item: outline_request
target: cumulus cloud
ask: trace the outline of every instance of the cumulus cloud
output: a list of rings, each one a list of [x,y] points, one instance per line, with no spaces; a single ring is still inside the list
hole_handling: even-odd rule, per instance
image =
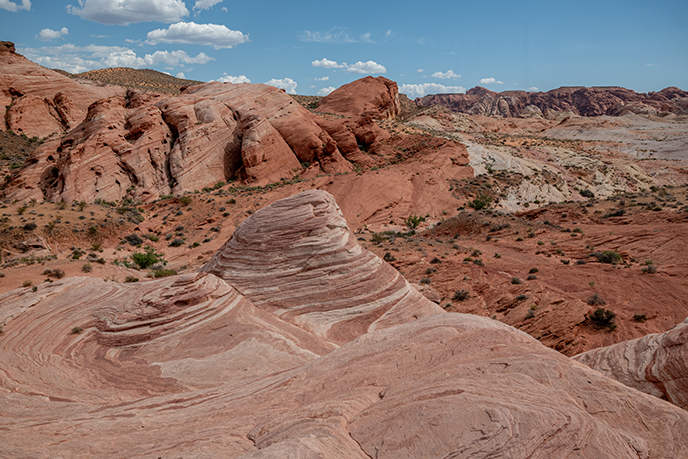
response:
[[[428,94],[451,93],[465,93],[465,88],[461,86],[447,86],[435,83],[424,83],[422,84],[402,84],[399,91],[413,99],[418,97],[422,97]]]
[[[158,22],[169,23],[180,21],[182,17],[187,16],[189,12],[185,5],[183,0],[78,0],[79,6],[67,5],[67,11],[84,19],[108,25],[127,25],[133,23],[154,21]]]
[[[328,95],[336,89],[335,87],[331,86],[330,87],[326,87],[321,89],[317,92],[317,95],[322,96],[326,96]]]
[[[196,0],[195,4],[193,7],[193,11],[198,11],[207,10],[211,8],[215,5],[222,2],[224,0]]]
[[[318,78],[314,78],[315,81],[327,81],[329,80],[329,76],[323,76],[325,77]]]
[[[539,91],[539,88],[534,86],[529,88],[528,87],[528,91],[535,92]]]
[[[217,81],[225,83],[239,84],[242,83],[251,83],[250,79],[245,76],[246,75],[235,76],[229,75],[225,72],[222,77],[220,77]]]
[[[95,69],[111,67],[124,67],[141,68],[162,65],[173,67],[188,64],[206,64],[214,59],[201,52],[196,56],[190,56],[184,51],[159,51],[139,57],[131,48],[112,46],[89,45],[81,47],[69,44],[59,46],[53,47],[29,48],[20,49],[19,52],[29,59],[46,67],[62,69],[71,73],[79,73]]]
[[[302,41],[324,43],[373,43],[371,39],[371,33],[364,33],[357,36],[350,35],[346,28],[335,28],[325,32],[317,31],[313,32],[308,30],[304,31],[298,38]]]
[[[340,64],[341,63],[324,58],[324,59],[312,61],[311,66],[330,69],[340,68],[347,72],[352,73],[367,74],[386,73],[387,68],[371,60],[364,62],[360,61],[350,65],[344,62]]]
[[[315,60],[310,63],[314,67],[319,67],[328,69],[335,68],[342,68],[346,66],[346,64],[340,64],[335,61],[330,60],[325,58],[324,58],[320,60]]]
[[[21,6],[9,0],[0,0],[0,8],[13,12],[17,12],[20,8],[28,11],[31,9],[31,0],[22,0]]]
[[[186,79],[184,72],[178,72],[176,75],[176,77],[182,79]]]
[[[295,81],[290,78],[285,78],[283,79],[272,79],[265,83],[265,84],[273,86],[278,88],[283,89],[290,94],[296,94],[296,90],[297,84]]]
[[[383,66],[371,60],[365,62],[359,61],[352,65],[347,66],[344,70],[349,73],[370,74],[382,73],[386,73],[387,69]]]
[[[166,29],[157,29],[152,31],[147,34],[147,42],[151,44],[164,43],[177,43],[194,44],[211,46],[215,49],[229,48],[248,41],[249,37],[241,32],[228,29],[226,26],[214,24],[197,24],[193,22],[180,22],[171,25]]]
[[[436,72],[432,74],[432,77],[436,78],[445,79],[454,79],[459,78],[462,76],[461,75],[454,73],[451,69],[446,72]]]
[[[61,38],[66,35],[68,35],[68,28],[64,27],[58,31],[49,29],[42,29],[36,37],[40,39],[38,40],[44,41],[48,41]]]
[[[501,81],[499,81],[494,78],[490,77],[491,78],[482,78],[479,83],[480,84],[505,84]]]
[[[420,68],[416,71],[419,73],[422,73],[426,70],[421,68]]]

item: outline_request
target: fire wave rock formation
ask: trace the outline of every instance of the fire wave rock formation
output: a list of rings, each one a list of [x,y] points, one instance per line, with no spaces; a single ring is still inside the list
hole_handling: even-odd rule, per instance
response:
[[[330,341],[337,343],[348,342],[369,331],[407,321],[413,318],[439,313],[443,310],[412,288],[399,272],[373,254],[361,248],[356,241],[332,195],[324,191],[310,190],[274,203],[257,212],[239,226],[231,238],[202,269],[227,281],[257,306]]]
[[[118,284],[97,279],[69,278],[0,296],[0,433],[0,457],[105,457],[150,458],[164,457],[245,458],[411,458],[430,457],[477,458],[674,458],[688,455],[688,412],[628,387],[547,348],[523,332],[484,317],[440,312],[411,320],[410,309],[432,312],[403,280],[391,282],[390,268],[369,268],[377,263],[355,244],[329,195],[315,191],[289,198],[253,215],[207,268],[221,266],[220,261],[261,259],[247,266],[245,279],[227,266],[221,270],[230,283],[206,271],[135,284]],[[340,347],[327,341],[354,338],[355,333],[333,332],[334,327],[314,327],[325,321],[299,320],[313,312],[287,317],[297,305],[326,313],[324,318],[363,333]],[[370,313],[400,294],[409,299],[402,313],[383,324]],[[370,293],[360,272],[376,272],[388,294]],[[265,299],[257,306],[250,301],[250,296]],[[401,300],[384,314],[400,308]],[[270,289],[276,301],[267,301]]]
[[[668,401],[688,410],[688,318],[684,322],[661,334],[651,334],[643,337],[588,351],[572,358],[630,387]]]

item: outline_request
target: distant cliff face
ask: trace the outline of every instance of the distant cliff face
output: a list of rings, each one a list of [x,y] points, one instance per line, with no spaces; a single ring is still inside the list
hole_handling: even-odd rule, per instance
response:
[[[605,115],[618,116],[630,113],[655,115],[665,113],[688,114],[688,93],[675,87],[670,87],[658,92],[642,93],[619,87],[592,88],[580,87],[564,87],[546,92],[507,91],[499,93],[477,86],[463,94],[440,94],[430,95],[414,100],[419,105],[425,107],[436,105],[442,105],[456,112],[485,116],[522,117],[547,117],[550,111],[568,111],[581,116],[596,116]]]

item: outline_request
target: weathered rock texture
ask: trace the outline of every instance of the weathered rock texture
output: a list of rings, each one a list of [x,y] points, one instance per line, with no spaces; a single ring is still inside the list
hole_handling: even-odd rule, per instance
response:
[[[44,198],[69,201],[117,200],[133,190],[132,196],[147,202],[166,194],[179,194],[237,178],[261,185],[292,177],[301,167],[301,162],[317,163],[324,173],[336,173],[352,170],[352,164],[344,158],[333,138],[315,122],[315,117],[282,91],[267,85],[209,83],[188,88],[178,96],[165,96],[129,91],[125,97],[119,95],[98,101],[89,108],[87,120],[63,138],[43,145],[35,152],[30,162],[11,183],[9,195],[16,199]]]
[[[11,292],[0,297],[0,424],[2,457],[156,457],[255,458],[281,457],[376,458],[463,457],[482,458],[672,458],[688,456],[688,412],[624,385],[543,346],[531,337],[504,324],[483,317],[442,312],[408,321],[414,305],[422,315],[428,312],[427,301],[412,291],[399,275],[392,283],[392,270],[360,250],[350,237],[331,197],[318,191],[291,197],[253,215],[211,263],[229,282],[206,272],[132,284],[118,284],[97,279],[71,278]],[[386,312],[399,311],[383,323],[370,317],[394,296],[406,297]],[[243,280],[238,269],[239,258],[247,264]],[[348,341],[336,349],[328,340]]]
[[[393,325],[423,316],[443,312],[437,305],[429,301],[416,290],[392,267],[358,245],[332,195],[324,191],[312,190],[276,202],[257,212],[238,227],[229,241],[202,270],[224,279],[260,308],[264,308],[285,320],[296,324],[319,336],[336,343],[348,342],[369,331]]]
[[[401,113],[401,108],[397,83],[384,77],[376,77],[368,76],[342,86],[331,93],[320,101],[318,105],[319,111],[347,116],[370,116],[375,119],[393,119]]]
[[[663,334],[651,334],[644,337],[593,350],[577,355],[574,359],[628,386],[669,401],[688,410],[688,319]]]
[[[616,116],[632,113],[655,115],[665,113],[683,114],[688,112],[688,92],[672,87],[666,88],[658,92],[642,93],[619,87],[601,87],[597,88],[575,87],[564,87],[546,92],[507,91],[499,93],[480,87],[476,87],[463,94],[444,94],[428,95],[415,101],[419,105],[426,107],[437,105],[445,106],[456,112],[485,116],[528,117],[548,116],[550,111],[559,112],[570,112],[576,115],[589,116],[611,115]]]
[[[58,73],[35,64],[15,52],[14,44],[9,42],[0,42],[0,107],[3,107],[3,118],[0,126],[3,130],[10,129],[16,132],[25,134],[30,137],[36,136],[42,138],[54,133],[61,133],[75,127],[84,120],[89,105],[100,99],[124,93],[124,89],[119,87],[80,83]]]

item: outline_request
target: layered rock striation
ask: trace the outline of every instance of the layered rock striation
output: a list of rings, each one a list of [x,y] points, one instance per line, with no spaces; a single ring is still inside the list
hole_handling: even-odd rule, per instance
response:
[[[341,344],[350,341],[367,332],[443,311],[411,287],[399,272],[370,252],[361,248],[356,241],[332,195],[321,190],[311,190],[276,202],[258,211],[238,227],[230,239],[202,269],[223,279],[232,285],[257,306],[332,342]]]
[[[667,400],[684,409],[688,409],[688,318],[684,322],[661,334],[651,334],[643,337],[588,351],[572,358],[628,386],[651,395]]]
[[[346,116],[368,116],[374,119],[392,119],[401,114],[401,106],[397,83],[384,77],[376,77],[368,76],[342,86],[323,98],[318,104],[318,111]]]
[[[582,116],[595,116],[606,115],[617,116],[631,113],[653,115],[670,113],[683,114],[688,113],[688,92],[672,87],[666,88],[658,92],[642,93],[619,87],[564,87],[545,92],[507,91],[499,93],[480,87],[475,87],[462,94],[441,94],[427,95],[414,101],[419,105],[425,107],[436,105],[444,106],[456,112],[482,116],[525,117],[547,117],[557,112],[567,112]]]
[[[395,270],[357,246],[330,195],[313,190],[281,201],[251,216],[202,272],[137,283],[119,284],[98,279],[70,278],[13,291],[0,297],[0,424],[2,457],[205,457],[209,458],[328,457],[337,458],[462,457],[487,458],[672,458],[688,456],[688,412],[613,380],[546,347],[524,333],[499,322],[473,315],[444,313],[413,290]]]

